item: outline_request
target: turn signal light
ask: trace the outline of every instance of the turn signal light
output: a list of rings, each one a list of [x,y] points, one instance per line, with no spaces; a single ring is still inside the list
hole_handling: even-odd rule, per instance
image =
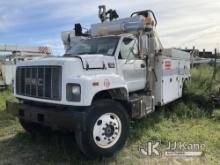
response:
[[[145,23],[148,25],[152,25],[153,23],[153,21],[151,17],[149,16],[145,19]]]
[[[93,82],[92,85],[95,86],[99,86],[99,82]]]

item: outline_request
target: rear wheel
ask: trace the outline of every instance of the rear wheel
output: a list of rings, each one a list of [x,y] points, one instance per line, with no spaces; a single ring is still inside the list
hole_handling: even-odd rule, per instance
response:
[[[116,151],[123,147],[126,141],[128,135],[129,125],[129,120],[127,112],[121,104],[115,101],[111,100],[97,100],[89,109],[89,113],[87,117],[87,121],[86,125],[87,131],[85,132],[76,132],[76,139],[79,146],[82,152],[91,158],[98,157],[104,157],[113,155]]]

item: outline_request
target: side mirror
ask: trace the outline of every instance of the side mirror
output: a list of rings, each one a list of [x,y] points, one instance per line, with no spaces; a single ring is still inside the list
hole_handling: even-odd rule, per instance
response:
[[[138,57],[138,49],[134,47],[132,47],[131,49],[130,47],[130,52],[136,57]]]
[[[122,59],[121,50],[119,53],[118,59]]]

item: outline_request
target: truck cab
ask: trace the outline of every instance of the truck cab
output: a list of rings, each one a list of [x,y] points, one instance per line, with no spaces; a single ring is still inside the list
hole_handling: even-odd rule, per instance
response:
[[[17,64],[14,85],[14,96],[18,98],[19,102],[8,100],[6,104],[8,112],[18,117],[21,124],[26,131],[31,132],[35,131],[33,125],[37,124],[43,127],[46,126],[55,129],[65,129],[75,132],[77,143],[81,151],[89,157],[98,157],[109,156],[118,150],[125,144],[128,134],[130,120],[142,118],[155,110],[155,106],[162,106],[171,102],[181,97],[183,84],[186,79],[190,76],[189,72],[190,68],[190,54],[176,49],[164,49],[155,31],[156,19],[153,12],[150,10],[135,12],[129,17],[121,19],[111,20],[117,16],[115,12],[111,10],[107,13],[104,6],[100,6],[99,11],[99,16],[102,22],[97,24],[93,24],[90,29],[86,33],[82,33],[82,28],[77,24],[74,30],[62,33],[62,38],[65,48],[65,54],[61,57],[52,57],[42,58],[37,60],[27,61]],[[110,17],[106,17],[109,13]]]
[[[100,37],[91,38],[86,40],[83,40],[75,45],[70,49],[66,52],[68,53],[63,56],[68,57],[80,56],[85,64],[86,71],[85,74],[97,76],[99,75],[99,81],[102,77],[102,79],[109,83],[103,84],[104,89],[110,89],[121,88],[128,93],[135,91],[141,90],[145,88],[146,80],[146,63],[144,59],[141,59],[138,53],[138,39],[132,34],[124,34],[122,35],[115,35]]]

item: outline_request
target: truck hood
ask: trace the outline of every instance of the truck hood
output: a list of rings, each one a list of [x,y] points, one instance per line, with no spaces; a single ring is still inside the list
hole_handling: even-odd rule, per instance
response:
[[[103,69],[104,65],[106,67],[110,64],[115,64],[115,61],[113,56],[106,56],[99,54],[92,55],[88,54],[84,54],[86,55],[82,55],[67,57],[52,57],[40,58],[38,59],[25,61],[18,64],[18,66],[24,66],[43,65],[63,65],[66,63],[71,62],[72,64],[75,62],[79,62],[79,61],[83,64],[81,64],[84,69]]]
[[[55,65],[62,66],[66,64],[64,63],[69,63],[69,62],[73,64],[73,63],[80,62],[81,62],[80,60],[76,58],[72,58],[58,57],[45,57],[43,58],[42,58],[31,60],[24,61],[17,64],[17,66],[40,66],[38,65],[43,66],[48,65],[57,66]]]
[[[42,58],[34,60],[25,61],[18,64],[16,65],[19,66],[61,66],[63,67],[63,71],[68,75],[76,75],[89,74],[99,74],[104,72],[107,73],[107,72],[111,73],[115,72],[116,68],[116,66],[114,56],[106,56],[98,54],[94,55],[83,55],[67,57],[50,57]],[[101,73],[100,70],[104,70]]]

